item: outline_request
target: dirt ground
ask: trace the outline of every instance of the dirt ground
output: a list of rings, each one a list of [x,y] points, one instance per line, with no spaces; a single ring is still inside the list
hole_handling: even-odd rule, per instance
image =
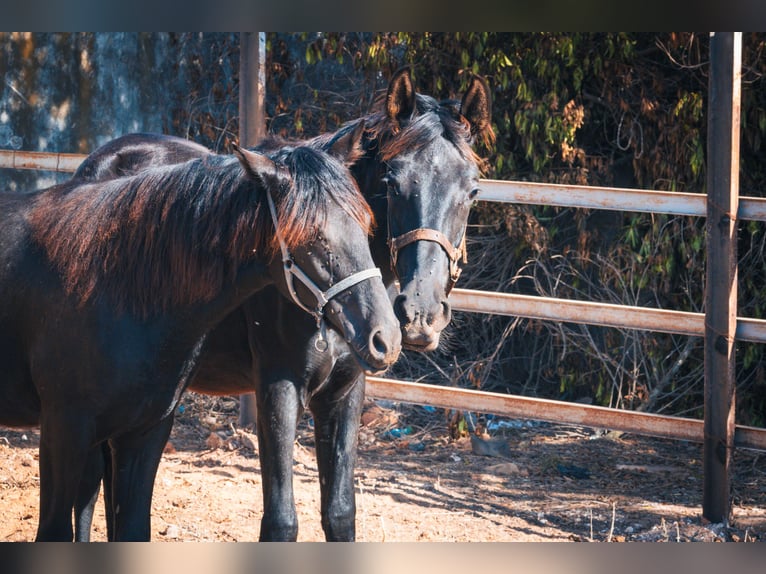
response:
[[[629,435],[618,436],[575,427],[517,420],[476,418],[470,421],[490,429],[481,436],[450,439],[448,417],[444,410],[368,401],[360,434],[357,472],[357,541],[720,541],[749,542],[766,540],[766,453],[737,450],[734,457],[733,518],[731,525],[705,523],[701,516],[702,480],[701,445]],[[158,473],[153,502],[152,537],[154,541],[257,541],[262,510],[260,464],[255,436],[237,427],[237,400],[188,394],[184,397],[173,433]],[[0,428],[0,502],[4,518],[0,526],[0,541],[33,541],[38,513],[38,431]],[[319,492],[310,417],[306,417],[300,426],[295,448],[294,483],[300,523],[299,541],[323,541],[319,512]],[[106,540],[102,504],[98,507],[92,539]]]

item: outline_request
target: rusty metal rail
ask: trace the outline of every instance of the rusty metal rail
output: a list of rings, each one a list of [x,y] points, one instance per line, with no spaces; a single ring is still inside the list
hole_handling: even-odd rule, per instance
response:
[[[568,207],[642,212],[705,217],[706,213],[706,194],[646,190],[623,188],[546,184],[530,182],[483,179],[481,183],[482,192],[479,198],[483,201],[506,203],[519,203]],[[59,172],[74,172],[86,156],[81,154],[0,150],[0,168],[49,170]],[[766,198],[739,197],[738,219],[766,221]]]
[[[455,288],[450,295],[450,301],[455,310],[578,323],[621,328],[645,330],[693,336],[704,336],[704,314],[652,308],[524,295],[462,289]],[[739,317],[737,321],[736,340],[766,343],[766,320]]]
[[[366,378],[366,395],[374,398],[430,406],[487,413],[517,418],[530,419],[598,428],[606,428],[645,435],[698,442],[703,442],[703,421],[692,419],[608,408],[567,402],[510,395],[382,378],[370,376]],[[735,435],[735,445],[739,447],[766,450],[766,430],[737,424]]]
[[[707,195],[695,193],[646,190],[622,188],[543,184],[530,182],[492,180],[486,179],[481,181],[481,200],[504,203],[519,203],[565,207],[585,208],[706,217]],[[766,199],[740,196],[737,215],[739,219],[766,221]]]
[[[0,168],[46,170],[60,172],[74,172],[86,156],[81,154],[36,152],[26,151],[4,150],[0,150]]]

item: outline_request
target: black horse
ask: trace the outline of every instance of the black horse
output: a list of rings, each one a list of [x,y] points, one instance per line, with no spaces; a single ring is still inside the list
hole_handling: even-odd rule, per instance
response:
[[[37,540],[72,540],[72,508],[87,460],[98,459],[101,446],[108,441],[111,457],[112,534],[115,540],[149,540],[153,481],[179,397],[194,376],[208,331],[255,293],[271,283],[311,311],[313,329],[326,322],[334,328],[320,331],[346,340],[359,363],[372,370],[384,369],[397,359],[402,337],[378,271],[374,269],[367,243],[373,217],[345,164],[328,154],[308,147],[289,147],[265,155],[237,149],[235,156],[210,155],[184,163],[145,170],[133,176],[88,184],[76,180],[35,193],[0,193],[0,423],[11,426],[40,425],[40,514]]]
[[[490,92],[484,80],[474,76],[461,101],[439,102],[415,91],[408,68],[399,71],[391,78],[382,110],[346,124],[339,131],[314,138],[305,144],[322,148],[334,147],[364,128],[363,151],[351,168],[379,224],[372,243],[374,259],[381,267],[386,285],[400,280],[393,306],[401,324],[404,347],[427,352],[438,347],[441,332],[451,319],[448,295],[458,278],[460,259],[465,257],[465,231],[470,206],[477,196],[481,161],[470,146],[478,139],[492,141]],[[328,540],[354,540],[355,532],[354,474],[358,428],[364,393],[364,373],[342,337],[331,332],[321,347],[316,346],[316,328],[308,316],[270,287],[249,299],[209,334],[191,390],[209,394],[237,394],[255,391],[258,411],[257,425],[264,497],[260,540],[296,540],[298,527],[292,488],[293,443],[298,420],[307,407],[314,417],[321,498],[322,525]],[[184,140],[163,136],[148,136],[145,149],[138,152],[141,135],[120,137],[92,153],[83,165],[96,174],[95,164],[110,166],[113,171],[139,170],[155,161],[164,161],[162,155],[151,156],[156,145],[177,150],[185,147]],[[265,150],[284,143],[270,139],[256,149]],[[85,514],[81,531],[89,529],[89,514]],[[195,143],[185,149],[190,155],[199,152]]]

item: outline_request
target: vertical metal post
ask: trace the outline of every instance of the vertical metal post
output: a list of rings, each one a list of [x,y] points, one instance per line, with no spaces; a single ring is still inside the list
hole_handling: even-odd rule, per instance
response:
[[[265,136],[265,113],[264,109],[265,101],[265,33],[260,32],[244,32],[240,34],[239,99],[239,145],[243,147],[253,147]]]
[[[265,32],[242,32],[240,36],[239,97],[239,146],[244,147],[251,147],[256,145],[265,135],[266,130],[265,125]],[[240,396],[239,426],[243,427],[254,424],[256,420],[256,401],[253,393],[248,393]]]
[[[712,33],[710,39],[710,66],[707,147],[707,216],[706,231],[707,255],[705,309],[705,386],[703,462],[704,468],[703,497],[703,516],[712,522],[728,522],[730,515],[730,464],[735,427],[735,340],[737,301],[737,215],[738,208],[741,69],[741,33]]]

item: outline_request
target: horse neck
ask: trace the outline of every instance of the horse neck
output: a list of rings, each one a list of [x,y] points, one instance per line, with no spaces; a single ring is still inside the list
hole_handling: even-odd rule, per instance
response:
[[[274,279],[271,273],[267,262],[257,259],[244,264],[237,272],[236,279],[232,282],[225,284],[222,290],[210,300],[197,304],[184,315],[184,320],[199,324],[205,332],[218,324],[230,313],[245,302],[248,298],[269,285],[274,283]]]

